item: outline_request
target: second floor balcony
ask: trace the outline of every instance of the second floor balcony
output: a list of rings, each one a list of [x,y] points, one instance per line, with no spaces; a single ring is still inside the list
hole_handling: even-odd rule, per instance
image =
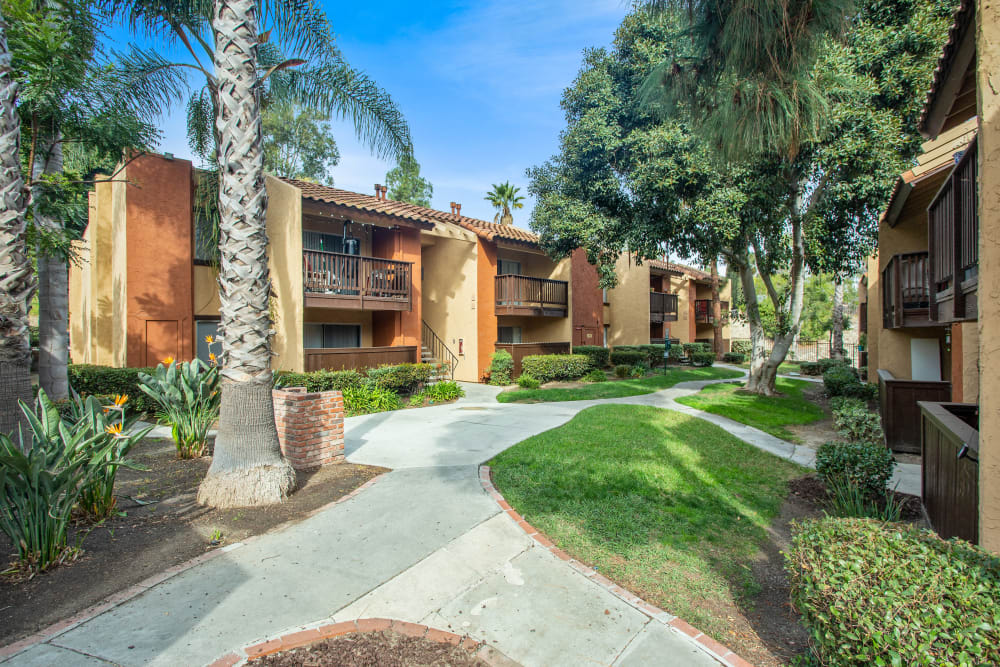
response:
[[[305,306],[347,309],[410,311],[412,307],[412,263],[357,255],[311,250],[303,250]]]
[[[678,295],[653,291],[655,292],[650,292],[650,322],[654,323],[673,322],[678,320]]]
[[[695,301],[695,319],[696,323],[705,324],[715,324],[712,309],[712,299],[701,299]],[[729,310],[729,301],[720,301],[720,310],[722,323],[726,323]]]
[[[568,283],[564,281],[530,277],[521,275],[505,274],[495,276],[495,315],[518,315],[564,317],[568,315]]]
[[[883,270],[881,278],[883,327],[887,329],[907,327],[923,327],[935,325],[930,316],[930,291],[928,267],[928,252],[914,252],[894,255]]]

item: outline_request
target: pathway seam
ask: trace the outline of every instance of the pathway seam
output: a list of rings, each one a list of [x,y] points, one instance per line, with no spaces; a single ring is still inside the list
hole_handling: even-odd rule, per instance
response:
[[[563,561],[573,569],[649,618],[676,629],[695,643],[704,651],[723,664],[732,667],[752,667],[752,664],[742,658],[730,649],[701,632],[681,619],[659,608],[613,582],[587,565],[573,558],[557,547],[546,535],[524,520],[509,504],[493,484],[491,468],[487,465],[481,465],[479,469],[479,478],[485,492],[496,501],[506,515],[540,546],[547,550],[558,559]]]

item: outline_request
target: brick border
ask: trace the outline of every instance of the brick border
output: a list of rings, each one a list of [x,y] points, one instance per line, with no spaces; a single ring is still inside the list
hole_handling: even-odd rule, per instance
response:
[[[495,500],[501,509],[530,537],[540,546],[581,574],[587,577],[604,589],[651,618],[680,631],[699,644],[706,651],[724,664],[733,667],[753,667],[753,665],[739,656],[728,648],[698,630],[683,620],[651,604],[618,585],[585,564],[576,560],[560,549],[543,533],[524,520],[509,504],[493,484],[491,468],[487,465],[480,465],[479,470],[479,478],[484,491]]]
[[[348,501],[375,483],[387,473],[382,473],[369,480],[349,493],[296,519],[285,522],[260,535],[251,536],[242,541],[211,550],[194,558],[169,568],[106,598],[102,601],[68,618],[57,622],[16,642],[0,647],[0,660],[5,660],[36,645],[47,642],[89,620],[136,597],[157,585],[183,572],[225,553],[235,550],[255,541],[264,535],[286,528],[296,523],[303,521],[340,503]]]
[[[387,618],[363,618],[339,623],[328,623],[297,629],[280,636],[252,644],[225,655],[210,663],[208,667],[232,667],[253,662],[262,657],[304,646],[322,640],[352,634],[364,634],[391,631],[417,638],[424,638],[434,642],[451,644],[463,648],[491,665],[502,667],[511,664],[508,658],[489,645],[466,635],[460,635],[423,625]]]

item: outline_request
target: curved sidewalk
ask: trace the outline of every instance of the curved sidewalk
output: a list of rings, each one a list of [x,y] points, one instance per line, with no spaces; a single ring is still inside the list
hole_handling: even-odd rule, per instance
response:
[[[321,623],[378,617],[418,623],[487,642],[523,665],[745,664],[724,647],[698,642],[672,625],[670,614],[657,614],[597,583],[525,534],[481,486],[478,465],[525,438],[565,423],[581,410],[607,402],[653,405],[678,410],[713,422],[756,445],[805,462],[805,450],[745,426],[674,403],[674,399],[701,389],[708,382],[690,382],[653,394],[609,400],[524,405],[496,403],[497,388],[469,385],[467,398],[453,404],[347,419],[345,452],[349,461],[393,468],[363,492],[291,526],[248,541],[119,600],[96,616],[53,627],[51,636],[4,661],[3,665],[205,665],[237,648]]]

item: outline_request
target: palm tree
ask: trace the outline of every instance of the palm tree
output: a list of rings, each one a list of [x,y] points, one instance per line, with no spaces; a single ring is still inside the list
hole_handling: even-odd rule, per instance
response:
[[[517,194],[521,188],[513,186],[509,181],[501,184],[494,184],[492,190],[488,193],[484,199],[490,202],[497,210],[494,221],[501,224],[508,225],[513,224],[513,217],[510,209],[520,209],[524,206],[523,202],[525,198]]]
[[[12,433],[20,423],[18,401],[31,402],[30,351],[27,333],[28,327],[28,305],[34,292],[36,284],[25,242],[26,192],[20,164],[20,125],[15,106],[17,86],[13,76],[6,35],[7,26],[0,11],[0,433]]]
[[[222,366],[221,408],[212,464],[198,492],[198,502],[217,507],[255,506],[282,501],[295,487],[295,473],[281,455],[273,412],[269,304],[270,287],[265,220],[267,196],[264,184],[261,107],[270,97],[293,101],[330,115],[352,118],[359,136],[378,154],[399,157],[412,153],[408,128],[391,99],[370,80],[348,66],[334,46],[326,17],[315,5],[294,0],[274,0],[268,7],[251,0],[180,0],[176,3],[141,0],[127,4],[129,20],[155,32],[165,30],[186,47],[195,62],[184,64],[162,63],[163,67],[191,66],[206,75],[206,85],[188,104],[189,133],[203,155],[214,157],[218,174],[218,193]],[[192,40],[214,61],[214,74],[202,65]],[[302,56],[295,59],[282,59],[279,41]],[[272,21],[274,28],[261,32],[259,10]],[[209,18],[214,47],[201,34]],[[151,63],[160,57],[154,53],[144,54]]]

